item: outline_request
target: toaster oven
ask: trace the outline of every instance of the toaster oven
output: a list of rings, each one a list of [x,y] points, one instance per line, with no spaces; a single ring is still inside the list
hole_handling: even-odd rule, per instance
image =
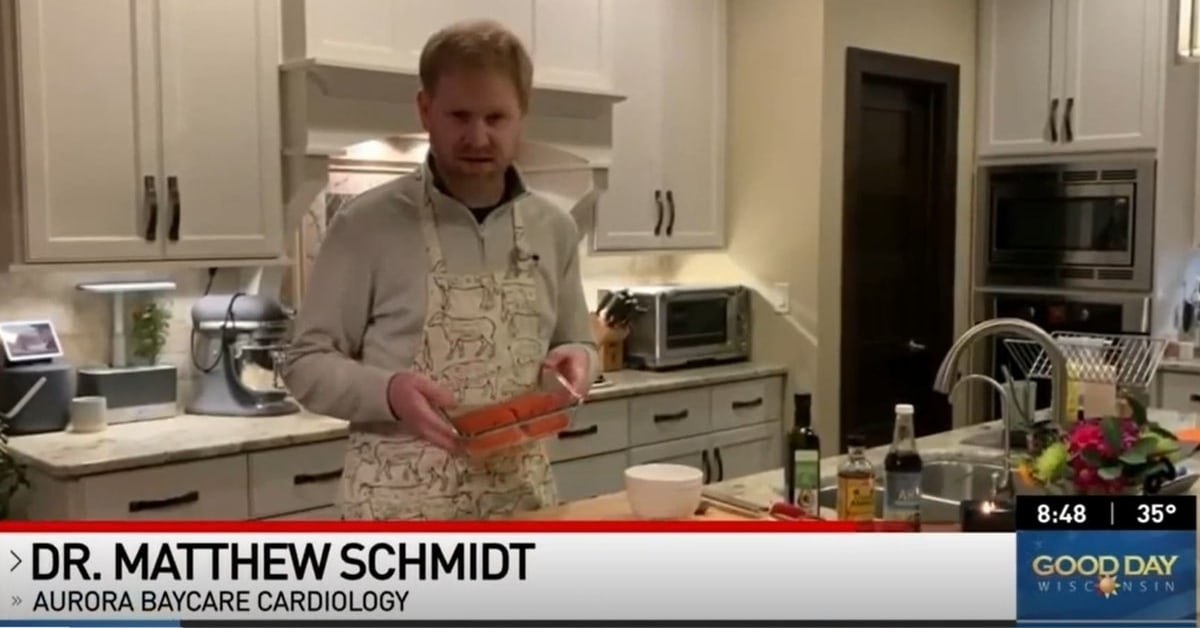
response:
[[[624,290],[636,300],[640,314],[632,321],[624,349],[626,367],[653,370],[748,360],[750,356],[751,330],[750,291],[742,285],[696,285],[670,284],[631,287]],[[599,299],[603,302],[610,291],[601,290]]]

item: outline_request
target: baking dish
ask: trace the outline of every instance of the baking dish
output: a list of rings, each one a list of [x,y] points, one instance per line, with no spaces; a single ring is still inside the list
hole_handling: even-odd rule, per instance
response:
[[[555,436],[570,426],[575,412],[583,400],[559,374],[548,371],[549,376],[543,379],[544,384],[526,392],[493,404],[455,408],[454,415],[445,415],[448,421],[459,436],[464,454],[473,459],[481,459],[537,441]]]

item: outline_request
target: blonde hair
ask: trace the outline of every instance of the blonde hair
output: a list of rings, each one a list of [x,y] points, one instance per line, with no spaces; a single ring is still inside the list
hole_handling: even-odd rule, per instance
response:
[[[522,111],[527,111],[532,85],[532,62],[526,48],[517,36],[497,21],[490,20],[466,20],[447,26],[431,36],[422,50],[419,62],[419,74],[423,90],[432,94],[440,78],[449,72],[460,69],[485,70],[497,71],[510,79],[517,90]]]

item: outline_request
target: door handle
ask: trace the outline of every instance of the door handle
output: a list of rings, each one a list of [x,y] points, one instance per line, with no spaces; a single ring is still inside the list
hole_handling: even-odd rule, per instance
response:
[[[919,343],[912,339],[907,341],[907,348],[912,352],[921,352],[926,350],[927,348],[924,344]]]
[[[714,457],[717,467],[717,482],[723,481],[724,471],[723,466],[723,462],[721,454],[719,447],[713,449]]]
[[[672,236],[676,217],[676,210],[673,195],[673,191],[667,189],[666,194],[667,204],[669,209],[670,215],[668,224],[666,228],[666,236]]]
[[[703,474],[702,484],[707,484],[710,482],[711,474],[711,469],[707,450],[703,450],[701,453],[701,459]]]
[[[1074,97],[1069,97],[1067,100],[1063,118],[1064,132],[1066,142],[1073,142],[1073,110],[1075,101]]]
[[[657,217],[654,230],[654,235],[657,236],[661,235],[665,213],[662,191],[660,190],[655,190],[654,194],[655,202],[657,209]]]
[[[1058,126],[1057,113],[1059,102],[1059,98],[1052,98],[1049,116],[1049,122],[1051,137],[1051,141],[1057,143],[1058,141]]]
[[[149,242],[155,242],[157,237],[158,201],[154,176],[145,176],[143,181],[144,185],[144,197],[143,202],[147,211],[147,222],[144,235],[144,239]]]
[[[178,180],[176,176],[168,176],[168,195],[172,214],[171,223],[169,227],[168,235],[169,241],[176,242],[179,240],[179,234],[181,218],[181,194],[179,188]]]

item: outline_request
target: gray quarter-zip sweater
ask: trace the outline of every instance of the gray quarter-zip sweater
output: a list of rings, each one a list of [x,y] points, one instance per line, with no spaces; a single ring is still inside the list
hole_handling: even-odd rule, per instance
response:
[[[429,265],[417,211],[426,190],[419,171],[370,190],[349,202],[332,220],[315,261],[295,323],[293,338],[283,377],[290,392],[309,411],[348,420],[353,430],[390,432],[395,421],[386,398],[387,383],[395,372],[411,369],[422,337],[427,303],[426,280]],[[514,242],[512,212],[521,212],[531,253],[538,256],[539,308],[551,347],[574,343],[587,349],[593,375],[598,370],[598,359],[591,334],[578,261],[579,234],[572,218],[537,195],[522,189],[480,221],[461,203],[430,185],[440,240],[450,274],[504,271],[510,263]]]

